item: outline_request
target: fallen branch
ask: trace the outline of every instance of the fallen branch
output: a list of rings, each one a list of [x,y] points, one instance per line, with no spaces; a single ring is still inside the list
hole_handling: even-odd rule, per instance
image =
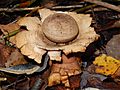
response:
[[[109,3],[96,0],[84,0],[84,1],[96,4],[110,9],[114,10],[118,12],[120,12],[120,7],[114,6],[116,5],[109,4]]]

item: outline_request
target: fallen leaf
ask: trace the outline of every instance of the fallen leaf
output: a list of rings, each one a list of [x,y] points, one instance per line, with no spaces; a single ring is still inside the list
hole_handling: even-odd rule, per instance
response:
[[[102,82],[99,78],[95,77],[90,77],[89,76],[87,85],[92,87],[101,88],[102,86]]]
[[[118,60],[110,56],[108,56],[104,54],[103,54],[100,56],[96,57],[94,62],[93,63],[95,66],[96,64],[95,72],[98,73],[106,75],[111,75],[112,76],[118,69],[120,65],[120,60]]]
[[[0,28],[1,30],[5,35],[10,33],[11,32],[12,32],[19,29],[21,27],[16,23],[10,23],[6,25],[0,25]]]
[[[65,85],[65,87],[73,87],[76,86],[77,88],[78,84],[76,81],[75,85],[71,83],[73,85],[70,86],[70,83],[69,78],[73,76],[74,77],[74,76],[77,77],[76,75],[79,75],[81,73],[81,69],[80,66],[81,68],[80,64],[81,62],[79,61],[81,60],[76,57],[73,57],[69,58],[63,54],[62,57],[62,62],[58,62],[57,64],[57,62],[52,64],[51,68],[51,72],[49,77],[48,80],[48,86],[51,86],[56,85],[61,83]],[[72,81],[74,78],[71,78],[71,82]]]
[[[0,60],[1,58],[0,63],[0,67],[5,67],[5,64],[10,56],[10,55],[13,50],[14,49],[7,46],[5,46],[5,45],[0,43]]]
[[[99,74],[93,73],[87,71],[83,71],[82,75],[81,76],[81,80],[80,84],[81,88],[85,88],[83,87],[87,86],[87,84],[91,85],[92,87],[92,85],[96,87],[100,87],[102,83],[102,81],[106,79],[107,77]],[[90,67],[89,66],[89,68],[90,68]],[[92,80],[93,79],[95,80]],[[93,85],[93,83],[94,83],[94,84]]]
[[[27,62],[24,58],[24,56],[18,51],[19,50],[8,46],[6,46],[2,44],[0,44],[0,53],[1,51],[0,55],[1,61],[0,59],[1,63],[0,67],[1,66],[2,67],[3,66],[8,67],[16,65],[23,64],[27,63]]]
[[[14,66],[22,64],[24,64],[28,63],[24,58],[24,56],[17,50],[19,49],[16,49],[12,52],[11,53],[8,59],[7,58],[7,62],[5,64],[6,67]]]
[[[72,88],[79,88],[80,86],[80,82],[81,78],[80,75],[77,75],[69,77],[69,81],[71,89]]]
[[[104,89],[115,90],[119,90],[120,88],[120,84],[116,83],[117,82],[113,82],[107,81],[109,82],[103,82],[102,86]]]
[[[120,60],[120,44],[119,46],[120,42],[120,34],[116,34],[118,35],[115,35],[110,39],[106,45],[106,48],[105,49],[108,55]]]

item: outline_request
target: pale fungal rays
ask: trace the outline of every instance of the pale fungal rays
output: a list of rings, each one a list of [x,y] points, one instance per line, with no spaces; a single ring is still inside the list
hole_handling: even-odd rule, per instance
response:
[[[29,31],[23,31],[17,34],[12,42],[14,42],[18,48],[20,48],[22,53],[30,58],[34,59],[37,63],[41,63],[41,59],[44,54],[47,50],[56,51],[62,50],[65,54],[68,54],[72,52],[85,52],[87,46],[94,41],[98,39],[99,35],[96,34],[93,27],[90,27],[92,18],[87,14],[78,14],[74,12],[68,12],[54,11],[47,9],[40,9],[39,12],[41,19],[41,21],[39,18],[35,17],[24,17],[20,19],[17,23],[21,26],[26,26],[28,30]],[[65,19],[66,21],[64,21],[64,17]],[[53,29],[54,31],[53,33],[52,31]],[[69,22],[66,22],[67,20]],[[59,33],[61,32],[62,34]],[[51,27],[51,30],[50,29]]]

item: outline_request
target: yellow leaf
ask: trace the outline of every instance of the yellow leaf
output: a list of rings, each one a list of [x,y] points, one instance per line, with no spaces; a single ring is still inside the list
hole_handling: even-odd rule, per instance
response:
[[[108,56],[104,54],[103,54],[100,56],[96,57],[94,63],[93,61],[94,66],[95,64],[96,66],[95,72],[98,73],[106,75],[113,75],[119,67],[120,65],[120,61],[110,56]]]

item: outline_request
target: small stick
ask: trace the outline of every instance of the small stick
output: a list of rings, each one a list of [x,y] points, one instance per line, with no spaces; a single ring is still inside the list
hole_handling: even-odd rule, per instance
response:
[[[96,7],[98,8],[94,8],[94,12],[105,11],[111,11],[109,9],[102,7],[104,8],[100,7]],[[90,8],[89,10],[85,11],[86,13],[90,13],[91,12]]]
[[[114,10],[118,12],[120,12],[120,8],[114,5],[110,4],[109,3],[96,0],[84,0],[84,1],[96,4],[110,9]]]
[[[20,33],[20,30],[16,30],[12,32],[11,31],[8,35],[7,33],[4,37],[3,35],[2,39],[3,39],[16,35],[19,31]],[[0,38],[0,39],[1,39],[1,38]]]
[[[83,7],[83,5],[71,5],[67,6],[58,6],[50,7],[50,9],[63,9],[76,8]]]
[[[40,90],[40,86],[43,84],[43,80],[40,78],[38,78],[35,82],[32,88],[30,89],[33,90]]]
[[[31,11],[35,9],[39,9],[41,7],[33,7],[29,8],[0,8],[0,12],[3,11],[9,12],[20,11]]]
[[[12,83],[11,83],[8,85],[2,87],[3,89],[4,90],[8,90],[9,87],[21,82],[23,82],[25,80],[30,80],[28,78],[24,78],[19,80],[18,80]]]
[[[98,5],[94,4],[93,5],[89,5],[81,8],[79,9],[74,10],[77,12],[82,12],[89,9],[93,7],[96,7]]]
[[[44,7],[33,7],[29,8],[0,8],[0,12],[3,11],[9,12],[20,11],[28,11],[37,10],[42,8]],[[51,7],[48,9],[63,9],[76,8],[84,6],[82,5],[72,5],[68,6],[57,6]]]

